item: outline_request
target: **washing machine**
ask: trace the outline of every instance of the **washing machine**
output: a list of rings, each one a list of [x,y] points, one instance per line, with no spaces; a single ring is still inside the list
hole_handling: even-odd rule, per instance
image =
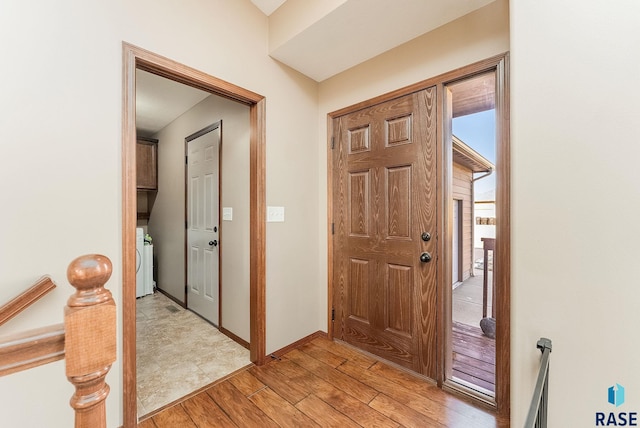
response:
[[[146,243],[143,246],[144,250],[143,255],[144,279],[144,287],[143,291],[144,295],[153,294],[154,285],[153,276],[153,253],[154,249],[152,244]]]
[[[153,294],[154,287],[153,274],[153,244],[145,243],[144,238],[144,228],[136,228],[136,297],[142,297],[146,295]]]
[[[144,232],[142,228],[136,228],[136,297],[141,297],[145,295],[145,276],[146,270],[143,262],[145,250],[144,247]]]

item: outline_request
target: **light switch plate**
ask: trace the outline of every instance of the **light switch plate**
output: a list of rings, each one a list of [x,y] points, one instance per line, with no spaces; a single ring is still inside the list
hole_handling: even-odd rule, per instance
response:
[[[285,208],[283,207],[268,206],[267,209],[267,222],[283,222],[285,221],[284,216]]]
[[[223,221],[232,221],[233,217],[233,208],[231,207],[223,207],[222,214],[223,218]]]

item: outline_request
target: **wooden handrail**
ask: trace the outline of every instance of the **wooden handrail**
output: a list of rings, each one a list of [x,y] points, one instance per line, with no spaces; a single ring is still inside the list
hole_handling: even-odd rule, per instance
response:
[[[67,270],[67,278],[77,291],[68,299],[64,314],[64,323],[12,335],[0,338],[0,376],[6,375],[65,358],[67,379],[75,386],[75,392],[70,401],[71,406],[75,412],[75,428],[106,428],[106,411],[105,400],[109,393],[109,386],[105,383],[105,378],[116,358],[116,307],[110,291],[103,287],[112,274],[112,262],[105,256],[93,254],[80,257],[71,262]]]
[[[52,362],[63,359],[65,354],[64,349],[64,340],[65,336],[63,323],[51,326],[37,329],[0,338],[0,376],[3,376]]]
[[[2,325],[17,315],[56,287],[56,285],[49,276],[42,276],[35,284],[7,303],[1,306],[0,307],[0,325]]]
[[[112,274],[112,262],[105,256],[94,254],[80,257],[71,262],[67,270],[67,278],[77,291],[68,300],[65,310],[65,326],[66,376],[76,389],[70,403],[75,412],[75,428],[106,428],[106,409],[105,400],[109,393],[109,387],[104,380],[116,358],[116,307],[110,291],[103,287]]]

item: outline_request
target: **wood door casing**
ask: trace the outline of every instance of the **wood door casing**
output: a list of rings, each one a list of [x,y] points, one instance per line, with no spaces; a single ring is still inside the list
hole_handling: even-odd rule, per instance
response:
[[[436,328],[437,300],[437,253],[436,146],[436,88],[432,87],[336,118],[333,122],[334,139],[333,164],[334,278],[335,336],[355,346],[432,378],[437,379]],[[428,251],[434,261],[422,264],[419,256]],[[424,242],[420,235],[428,231],[433,238]]]
[[[123,42],[123,74],[122,159],[122,253],[123,357],[122,362],[123,406],[123,425],[128,428],[137,426],[136,373],[136,304],[135,287],[130,287],[135,281],[136,170],[135,79],[136,69],[140,69],[223,96],[249,106],[250,124],[250,188],[249,192],[250,208],[250,294],[250,360],[260,366],[267,361],[266,348],[266,176],[266,98],[258,94],[136,46]]]

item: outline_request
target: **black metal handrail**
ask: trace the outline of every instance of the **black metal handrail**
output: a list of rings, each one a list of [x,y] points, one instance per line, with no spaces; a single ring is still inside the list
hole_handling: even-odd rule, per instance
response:
[[[541,364],[532,400],[527,418],[523,428],[547,428],[548,392],[549,364],[550,355],[552,348],[552,340],[545,338],[541,338],[537,343],[537,347],[542,353]]]

